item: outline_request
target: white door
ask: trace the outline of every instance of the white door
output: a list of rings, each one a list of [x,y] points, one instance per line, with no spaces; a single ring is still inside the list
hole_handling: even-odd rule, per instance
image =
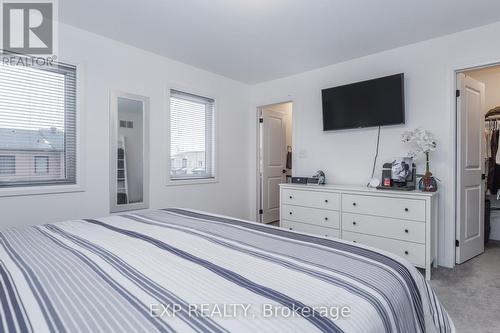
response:
[[[261,223],[268,223],[279,220],[279,203],[280,199],[279,190],[279,184],[286,182],[286,161],[286,128],[285,115],[279,112],[263,110],[262,114],[261,133],[261,191]]]
[[[485,189],[483,177],[485,161],[484,140],[484,99],[485,89],[484,84],[462,74],[457,74],[457,88],[459,92],[457,100],[457,194],[456,263],[462,263],[484,252],[484,203]]]

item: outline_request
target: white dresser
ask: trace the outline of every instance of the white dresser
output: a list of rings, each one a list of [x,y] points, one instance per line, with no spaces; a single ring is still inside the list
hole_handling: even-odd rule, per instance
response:
[[[390,252],[405,258],[416,266],[426,270],[426,279],[430,279],[432,262],[436,267],[437,249],[437,193],[379,190],[363,187],[319,185],[282,184],[280,194],[280,226],[292,230],[319,235],[326,237],[338,238],[364,244]]]

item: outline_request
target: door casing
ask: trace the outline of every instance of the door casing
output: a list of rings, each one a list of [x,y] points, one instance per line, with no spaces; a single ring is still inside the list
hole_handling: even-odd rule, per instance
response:
[[[455,229],[457,242],[455,256],[455,262],[459,264],[464,262],[484,252],[484,200],[485,184],[480,175],[485,173],[484,166],[485,162],[484,157],[485,153],[483,148],[484,144],[484,84],[467,76],[463,73],[457,73],[456,81],[457,83],[457,91],[460,91],[460,96],[457,96],[456,111],[457,122],[456,123],[456,193],[456,218]],[[481,109],[477,116],[479,119],[479,128],[476,128],[479,138],[478,145],[479,153],[477,156],[477,161],[465,161],[469,155],[467,149],[469,138],[461,135],[463,130],[467,130],[468,117],[461,108],[467,103],[468,90],[472,90],[481,93],[479,102]],[[469,242],[466,242],[467,224],[467,218],[469,206],[465,204],[468,196],[465,194],[469,190],[473,193],[479,191],[477,199],[478,201],[477,213],[479,218],[479,224],[477,232],[477,236],[471,237]],[[463,227],[460,222],[465,218]],[[476,163],[468,166],[467,168],[467,163]],[[470,210],[474,212],[475,208]]]
[[[262,223],[262,216],[260,213],[262,196],[261,179],[261,170],[260,159],[261,147],[260,149],[261,142],[260,131],[261,127],[260,124],[260,120],[262,113],[263,109],[282,104],[288,103],[292,103],[292,108],[291,115],[294,120],[294,104],[293,100],[283,100],[285,101],[261,105],[256,108],[256,114],[255,123],[257,124],[256,129],[256,172],[255,176],[256,182],[256,217],[255,221]],[[293,136],[293,129],[292,134]],[[293,148],[293,142],[292,145]]]

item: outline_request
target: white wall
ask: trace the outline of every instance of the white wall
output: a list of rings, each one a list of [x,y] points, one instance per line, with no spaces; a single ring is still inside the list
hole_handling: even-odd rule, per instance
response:
[[[365,185],[369,179],[375,148],[377,132],[376,128],[330,132],[322,132],[321,89],[401,72],[405,72],[406,96],[406,125],[383,127],[381,135],[381,145],[377,171],[378,176],[383,162],[398,156],[406,155],[407,149],[401,142],[400,135],[404,130],[422,126],[436,134],[438,141],[438,151],[431,156],[431,169],[440,180],[439,215],[439,265],[450,266],[454,265],[454,181],[455,137],[453,124],[454,118],[454,70],[482,64],[500,61],[500,44],[497,39],[500,32],[500,23],[479,28],[391,50],[289,77],[256,85],[252,89],[252,111],[257,106],[293,99],[294,175],[310,176],[318,169],[324,169],[328,183]],[[423,171],[424,163],[419,160],[419,171]],[[254,177],[255,171],[250,170],[250,175]]]
[[[60,60],[84,66],[83,116],[84,134],[83,146],[78,147],[84,151],[83,169],[85,178],[84,192],[29,196],[0,197],[0,226],[35,224],[88,217],[109,215],[109,94],[112,89],[150,97],[150,207],[161,208],[174,206],[187,207],[244,218],[248,218],[249,186],[248,173],[249,157],[247,152],[249,129],[245,120],[248,114],[248,86],[123,44],[109,39],[61,24],[60,29]],[[231,161],[231,163],[218,163],[219,183],[182,186],[165,186],[167,178],[167,104],[166,92],[169,85],[191,92],[217,98],[218,154],[219,161]]]

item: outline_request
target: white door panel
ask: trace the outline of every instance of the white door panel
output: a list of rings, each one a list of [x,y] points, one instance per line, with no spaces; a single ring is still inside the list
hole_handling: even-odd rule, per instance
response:
[[[279,199],[280,195],[279,188],[279,184],[284,183],[286,179],[285,169],[286,151],[286,130],[285,115],[279,112],[265,110],[262,115],[263,120],[261,129],[262,131],[261,137],[262,157],[262,196],[261,200],[262,214],[262,223],[269,223],[279,220]]]
[[[483,179],[485,155],[484,146],[484,84],[462,74],[457,75],[457,86],[460,91],[460,95],[457,100],[457,221],[456,236],[459,243],[456,249],[456,263],[462,263],[484,252],[484,202],[485,188]]]
[[[466,211],[465,213],[466,217],[466,221],[475,221],[479,219],[481,213],[480,209],[480,205],[482,197],[481,193],[483,189],[479,186],[473,186],[475,187],[465,188],[465,207]],[[468,241],[481,236],[479,225],[478,223],[465,223],[465,240]]]

